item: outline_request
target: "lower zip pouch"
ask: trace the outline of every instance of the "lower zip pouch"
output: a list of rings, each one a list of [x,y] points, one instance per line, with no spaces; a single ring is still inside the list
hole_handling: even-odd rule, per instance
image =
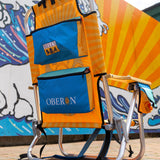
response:
[[[56,71],[46,73],[39,76],[38,79],[39,92],[40,100],[40,107],[42,112],[49,113],[79,113],[85,113],[89,112],[93,110],[93,96],[92,87],[91,76],[89,68],[75,68]]]

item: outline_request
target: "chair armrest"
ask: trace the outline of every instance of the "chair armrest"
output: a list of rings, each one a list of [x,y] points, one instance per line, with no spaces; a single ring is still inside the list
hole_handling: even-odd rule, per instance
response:
[[[144,80],[134,77],[127,75],[129,76],[121,76],[112,74],[108,74],[107,73],[106,78],[117,82],[121,82],[129,84],[130,83],[139,82],[144,84],[151,85],[151,82],[149,81]]]

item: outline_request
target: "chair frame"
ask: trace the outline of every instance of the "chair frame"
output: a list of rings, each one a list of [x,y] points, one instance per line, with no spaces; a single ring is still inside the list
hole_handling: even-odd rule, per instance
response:
[[[137,83],[134,82],[129,84],[129,88],[133,88],[133,95],[131,100],[129,112],[127,117],[125,134],[123,134],[121,143],[118,156],[114,158],[112,157],[107,157],[107,160],[112,159],[120,160],[123,159],[124,154],[126,146],[129,140],[129,133],[133,114],[136,107],[137,100],[139,97],[139,88],[137,87]],[[107,109],[112,113],[109,118],[109,123],[105,125],[104,124],[105,134],[105,139],[102,146],[101,150],[98,156],[93,159],[100,159],[104,158],[108,151],[108,150],[110,143],[110,139],[112,138],[111,134],[114,129],[118,129],[115,124],[116,124],[117,119],[113,119],[113,114],[110,96],[106,96],[106,102],[108,107]],[[41,132],[37,127],[37,125],[41,123],[41,118],[39,102],[38,91],[38,86],[34,84],[34,90],[35,100],[37,112],[38,119],[35,121],[33,121],[33,130],[34,138],[29,148],[27,153],[29,160],[36,160],[41,159],[32,157],[32,151],[34,147],[38,141],[41,137]],[[139,130],[140,140],[140,150],[138,154],[135,158],[130,158],[128,159],[135,160],[139,160],[143,157],[145,150],[144,128],[143,125],[143,115],[142,113],[138,113]],[[95,129],[95,130],[92,135],[91,135],[78,155],[78,157],[82,157],[92,142],[97,136],[100,130],[101,129]],[[77,157],[76,155],[70,154],[64,151],[63,144],[62,145],[63,139],[63,130],[64,129],[60,128],[58,142],[61,153],[66,157]],[[106,92],[109,93],[109,87],[107,81],[107,79],[105,75],[103,75],[102,79],[104,86]],[[121,128],[121,125],[117,127]],[[88,158],[87,156],[84,157]]]
[[[137,101],[139,97],[139,89],[136,82],[141,81],[140,79],[130,79],[129,87],[127,88],[132,88],[133,92],[133,95],[131,100],[129,112],[127,118],[127,122],[126,120],[125,125],[123,125],[124,123],[123,119],[118,119],[114,118],[113,113],[110,95],[109,92],[108,78],[116,80],[121,80],[125,82],[126,81],[125,77],[120,77],[116,78],[110,75],[103,75],[101,81],[102,79],[104,89],[106,104],[107,104],[108,118],[108,123],[103,126],[106,133],[105,135],[105,139],[98,157],[92,158],[95,159],[108,159],[106,160],[113,159],[119,160],[123,159],[124,154],[126,146],[129,140],[129,135],[132,118]],[[33,121],[33,126],[32,124],[33,130],[34,138],[30,146],[29,147],[27,154],[29,160],[41,160],[38,158],[34,158],[32,155],[32,151],[34,147],[38,141],[41,137],[41,131],[36,127],[41,123],[42,119],[41,114],[39,102],[39,96],[38,87],[39,86],[35,85],[33,86],[34,92],[36,109],[37,113],[37,120]],[[119,137],[122,138],[120,147],[119,152],[117,157],[105,157],[108,151],[108,150],[110,144],[110,140],[112,137],[112,131],[116,129]],[[140,150],[138,154],[135,158],[128,158],[134,160],[139,160],[143,157],[145,150],[144,128],[143,125],[143,115],[142,113],[138,113],[139,130],[140,138]],[[82,157],[88,148],[89,146],[99,133],[100,129],[95,129],[95,130],[86,143],[79,154],[78,153],[78,157]],[[58,142],[61,153],[66,157],[71,156],[75,156],[64,151],[63,144],[62,145],[63,139],[63,130],[64,129],[60,128]],[[30,33],[28,23],[28,19],[30,15],[32,12],[32,8],[30,8],[26,14],[25,19],[25,31],[27,36]],[[93,10],[94,8],[94,0],[90,0],[90,3]],[[121,127],[123,130],[123,134],[119,131],[121,131]],[[149,82],[143,81],[144,83],[148,83]],[[90,157],[84,156],[88,159]]]
[[[126,126],[125,134],[122,139],[118,155],[116,158],[111,157],[107,157],[107,160],[111,159],[122,160],[123,158],[127,143],[129,142],[129,135],[131,124],[133,114],[136,107],[137,101],[139,97],[139,88],[137,87],[137,83],[134,83],[139,81],[136,81],[132,83],[130,83],[128,88],[133,88],[133,92],[132,99],[131,99],[129,112],[127,117]],[[140,142],[140,150],[137,156],[133,158],[129,158],[129,159],[134,160],[139,160],[143,157],[145,150],[145,140],[143,122],[143,115],[142,113],[138,113],[139,130]],[[110,123],[106,125],[105,126],[105,131],[110,131],[115,129],[115,125],[116,121],[113,117],[113,113],[110,96],[108,96],[110,94],[108,94],[106,99],[106,101],[108,108],[112,114],[111,114],[110,118],[112,118],[112,122],[114,123]],[[69,156],[72,154],[67,153],[64,151],[62,143],[63,139],[63,130],[61,127],[59,133],[59,138],[58,140],[59,146],[61,153],[65,156]],[[109,93],[109,88],[108,84],[106,80],[106,76],[104,74],[103,79],[103,84],[106,92],[105,93]],[[106,143],[104,140],[103,147],[104,145],[106,149],[106,145],[108,146],[109,144],[104,144]],[[93,133],[91,136],[96,134]],[[124,80],[125,82],[125,78],[124,76]],[[144,82],[142,83],[146,83],[148,82]],[[108,148],[107,147],[107,150],[108,152]],[[140,81],[142,80],[138,80]],[[106,89],[105,87],[106,85]],[[119,127],[121,127],[120,125]],[[102,148],[101,150],[103,150]],[[105,157],[104,155],[103,157]]]

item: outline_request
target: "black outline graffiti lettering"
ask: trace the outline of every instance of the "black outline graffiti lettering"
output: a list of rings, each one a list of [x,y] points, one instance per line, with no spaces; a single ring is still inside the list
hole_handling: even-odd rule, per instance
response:
[[[29,122],[34,119],[36,118],[36,113],[34,110],[34,96],[33,91],[27,89],[27,86],[31,85],[29,80],[26,81],[25,74],[29,72],[27,71],[23,71],[27,69],[25,68],[30,64],[27,64],[27,66],[8,66],[2,67],[0,68],[1,78],[2,76],[1,81],[2,81],[0,89],[0,118],[3,119],[4,119],[9,116],[13,117],[15,120],[19,120],[24,119]],[[22,76],[18,77],[16,77],[20,75]],[[10,79],[10,80],[8,79],[9,77]],[[11,74],[10,72],[11,70]],[[25,84],[24,82],[25,80]]]
[[[0,90],[1,97],[2,97],[4,101],[2,105],[1,107],[0,105],[0,117],[2,117],[2,118],[8,115],[14,116],[16,118],[14,119],[20,119],[25,118],[27,121],[32,120],[34,112],[33,111],[33,107],[29,101],[24,98],[21,97],[23,94],[24,92],[25,94],[23,97],[25,97],[26,94],[26,91],[21,91],[20,93],[20,89],[18,90],[16,83],[13,83],[13,87],[12,85],[12,81],[10,85],[9,83],[10,92],[16,92],[16,96],[13,99],[9,100],[10,98],[7,93],[3,92]],[[4,6],[6,5],[10,5],[12,10],[20,12],[21,15],[24,16],[29,7],[34,5],[35,3],[39,1],[40,0],[0,0],[0,28],[5,28],[6,26],[11,24],[11,18],[8,12]],[[103,32],[105,34],[106,34],[108,29],[108,25],[101,20],[100,15],[97,4],[95,2],[94,6],[95,10],[97,13],[98,21],[100,32],[101,36]],[[149,121],[146,121],[150,118],[154,119],[154,118],[157,114],[158,116],[160,115],[159,110],[158,108],[154,108],[152,113],[145,115],[144,118],[145,125],[145,129],[159,129],[158,126],[151,127],[146,123]],[[79,6],[81,6],[85,13],[89,11],[89,1],[87,0],[78,0],[80,1]],[[18,115],[18,118],[16,116],[16,111],[21,111],[20,107],[26,107],[26,109],[29,105],[29,114],[27,113],[20,115]],[[157,95],[159,95],[159,92],[160,86],[157,90]],[[126,114],[121,111],[118,113],[123,115]],[[119,100],[117,104],[122,105]],[[117,89],[117,93],[118,91],[120,94],[121,91]],[[15,93],[14,93],[10,95],[15,95]],[[157,103],[160,103],[160,101],[157,101]],[[25,104],[23,105],[19,106],[21,105],[19,104]],[[73,64],[76,65],[76,64],[77,63]],[[17,66],[16,70],[18,68]],[[3,68],[2,68],[2,69],[6,70]],[[16,81],[17,83],[19,82],[17,81]],[[20,86],[19,84],[18,88]],[[19,10],[21,9],[22,11]],[[155,93],[155,88],[154,91]],[[102,99],[103,101],[103,96]]]
[[[14,116],[14,118],[18,120],[21,119],[25,118],[26,121],[29,121],[33,119],[34,117],[33,107],[29,101],[28,102],[27,98],[23,98],[24,97],[26,92],[28,95],[28,91],[21,91],[21,89],[16,88],[19,87],[19,82],[15,83],[9,81],[9,84],[6,84],[6,91],[2,86],[1,90],[0,95],[1,93],[1,98],[4,98],[2,102],[1,100],[0,113],[0,118],[4,118],[10,115],[10,116]],[[3,29],[4,29],[4,33],[7,26],[13,24],[10,12],[11,9],[14,13],[15,12],[17,11],[20,15],[20,16],[24,17],[27,10],[37,2],[39,1],[37,0],[0,0],[0,28]],[[6,69],[2,67],[2,71]],[[24,112],[24,107],[27,110],[25,111]],[[9,88],[9,95],[8,92],[8,88]],[[19,67],[16,68],[19,69]]]
[[[8,12],[5,8],[4,6],[7,5],[11,5],[12,7],[11,9],[15,11],[19,11],[22,6],[23,10],[22,15],[25,16],[25,14],[30,7],[34,5],[34,4],[38,2],[38,0],[26,0],[28,1],[24,0],[0,0],[0,28],[5,28],[8,24],[9,26],[12,22],[11,23],[11,18]]]
[[[5,28],[5,26],[11,24],[11,19],[9,13],[6,11],[8,10],[6,10],[2,7],[2,3],[0,1],[0,28]]]
[[[25,10],[25,12],[29,9],[27,8],[32,6],[39,1],[41,0],[0,0],[0,3],[2,3],[6,5],[12,5],[12,9],[15,10],[20,10],[20,6],[21,7]]]
[[[24,101],[25,102],[30,106],[32,114],[31,112],[31,114],[26,116],[27,115],[22,115],[21,118],[17,118],[15,115],[16,120],[17,119],[20,119],[24,117],[25,117],[25,118],[27,121],[33,119],[33,107],[29,101],[24,98],[21,97],[17,88],[16,84],[14,83],[13,82],[13,86],[16,91],[17,96],[17,100],[14,104],[14,110],[13,108],[14,116],[16,112],[16,107],[20,101]]]
[[[7,108],[7,100],[5,94],[0,91],[1,96],[2,94],[3,99],[5,102],[5,104],[3,106],[0,106],[0,118],[2,114],[2,116],[5,116],[1,113],[3,109]],[[0,98],[0,105],[1,105],[1,101],[2,101]]]

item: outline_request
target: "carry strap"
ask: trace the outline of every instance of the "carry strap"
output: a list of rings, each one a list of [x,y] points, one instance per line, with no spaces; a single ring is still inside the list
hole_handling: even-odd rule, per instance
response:
[[[38,2],[38,6],[39,8],[42,4],[45,9],[46,7],[46,0],[40,0],[42,1]],[[55,4],[55,0],[50,0],[52,5]]]
[[[55,4],[55,0],[51,0],[51,3],[52,5]]]
[[[47,136],[45,131],[43,127],[42,129],[42,124],[38,124],[37,127],[40,131],[44,134],[46,141],[42,147],[41,146],[40,153],[40,157],[41,157],[43,150],[45,147],[47,143]]]
[[[21,154],[19,155],[20,159],[17,160],[23,160],[21,159],[27,158],[27,154],[25,153],[26,154]],[[32,155],[32,157],[37,158],[39,158],[35,155]]]

